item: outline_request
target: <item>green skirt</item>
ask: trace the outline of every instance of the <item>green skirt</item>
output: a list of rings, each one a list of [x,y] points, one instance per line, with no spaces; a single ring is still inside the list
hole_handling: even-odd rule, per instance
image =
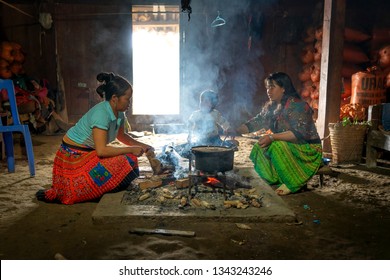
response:
[[[299,191],[317,171],[321,165],[322,161],[322,148],[321,144],[296,144],[284,141],[276,141],[271,143],[271,145],[265,148],[261,148],[258,143],[255,144],[250,154],[250,158],[254,164],[254,167],[259,176],[265,180],[271,185],[278,185],[285,184],[292,193]]]

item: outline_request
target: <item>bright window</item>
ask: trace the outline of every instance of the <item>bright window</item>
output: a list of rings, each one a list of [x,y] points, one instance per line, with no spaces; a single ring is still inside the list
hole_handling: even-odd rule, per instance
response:
[[[179,6],[155,5],[132,6],[132,13],[133,31],[132,35],[133,53],[133,85],[134,89],[133,98],[133,106],[132,111],[134,115],[172,115],[180,113],[180,57]]]

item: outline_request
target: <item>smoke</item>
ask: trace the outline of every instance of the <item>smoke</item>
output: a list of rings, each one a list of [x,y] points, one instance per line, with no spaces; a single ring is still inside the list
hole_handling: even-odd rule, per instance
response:
[[[262,47],[262,38],[264,11],[264,6],[270,6],[270,0],[217,0],[213,1],[205,0],[191,1],[192,14],[189,21],[186,13],[181,14],[181,103],[180,114],[181,120],[175,121],[186,123],[191,113],[198,109],[200,93],[206,89],[211,89],[218,92],[220,102],[217,108],[231,123],[239,123],[245,121],[247,117],[257,111],[253,101],[263,88],[263,68],[260,59],[263,54]],[[130,49],[131,42],[127,39],[127,43],[123,44],[123,38],[128,38],[131,23],[123,24],[125,20],[113,21],[111,17],[105,17],[97,21],[94,30],[100,30],[90,42],[93,46],[90,50],[95,57],[105,57],[99,68],[116,72],[126,77],[131,77],[131,68],[127,59],[118,57]],[[211,23],[216,19],[218,15],[226,21],[225,25],[212,27]],[[163,116],[159,115],[155,117],[156,123],[167,123],[172,122],[172,115],[163,120]],[[128,69],[129,73],[123,73],[123,69]],[[118,31],[112,34],[113,27]],[[121,44],[115,44],[115,42],[122,42]],[[120,62],[114,64],[110,61]],[[111,47],[106,46],[111,42]]]
[[[263,15],[261,9],[261,1],[257,1],[254,7],[253,1],[247,0],[211,1],[201,0],[192,2],[193,13],[189,22],[184,23],[182,27],[185,37],[183,44],[182,69],[183,73],[182,80],[183,85],[182,92],[183,99],[182,114],[184,121],[194,110],[198,109],[199,95],[204,89],[211,89],[218,92],[220,102],[217,108],[231,123],[237,124],[242,122],[255,111],[253,100],[259,90],[259,86],[263,89],[263,68],[260,61],[262,55],[261,38]],[[211,24],[218,16],[225,20],[225,25],[214,27]]]

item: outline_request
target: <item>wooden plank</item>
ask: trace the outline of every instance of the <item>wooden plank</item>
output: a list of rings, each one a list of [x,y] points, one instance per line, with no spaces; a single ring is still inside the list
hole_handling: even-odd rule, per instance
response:
[[[190,183],[190,182],[189,178],[185,178],[181,179],[177,179],[175,183],[175,185],[178,189],[185,188],[189,187]]]
[[[374,105],[370,105],[368,109],[368,121],[371,122],[371,130],[377,130],[379,125],[380,123],[381,125],[382,115],[382,111],[383,105],[381,104],[378,104]]]
[[[172,230],[166,229],[154,229],[138,228],[134,228],[130,230],[129,229],[129,233],[143,234],[159,234],[163,235],[174,236],[193,237],[195,236],[195,232],[193,231]]]
[[[373,130],[369,132],[369,138],[367,141],[371,146],[383,149],[387,151],[390,151],[390,135],[388,134],[386,134],[379,130]]]
[[[147,180],[143,181],[140,181],[138,184],[139,188],[143,190],[151,188],[155,188],[161,186],[163,182],[162,180]]]
[[[321,62],[321,78],[320,83],[319,106],[317,123],[317,127],[320,137],[321,138],[325,138],[329,133],[328,123],[336,122],[339,121],[340,107],[341,102],[340,97],[342,84],[341,73],[343,61],[344,30],[345,20],[346,0],[324,0],[324,6],[323,29]],[[326,138],[323,143],[323,148],[324,152],[331,152],[330,139]]]
[[[377,166],[378,148],[383,149],[390,152],[390,135],[378,129],[378,128],[382,123],[382,112],[384,104],[377,104],[375,105],[370,105],[368,109],[368,121],[371,122],[371,126],[368,132],[366,146],[366,165],[369,169]]]

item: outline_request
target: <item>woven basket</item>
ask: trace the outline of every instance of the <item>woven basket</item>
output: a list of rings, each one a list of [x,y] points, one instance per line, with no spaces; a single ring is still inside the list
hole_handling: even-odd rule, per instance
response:
[[[368,127],[367,125],[347,125],[345,126],[341,123],[329,123],[330,137],[331,146],[332,152],[332,163],[338,164],[341,163],[347,163],[360,162],[362,157],[363,148],[364,140]]]

